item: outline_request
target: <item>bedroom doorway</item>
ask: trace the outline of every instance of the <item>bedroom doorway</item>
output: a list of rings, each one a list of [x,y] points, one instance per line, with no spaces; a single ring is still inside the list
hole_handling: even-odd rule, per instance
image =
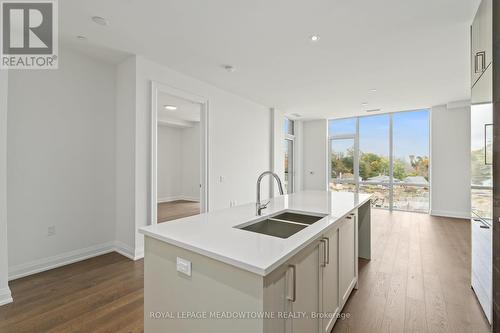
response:
[[[152,139],[151,216],[151,224],[161,223],[195,215],[207,211],[208,203],[206,180],[207,164],[206,131],[207,108],[208,104],[204,99],[158,83],[152,82]]]

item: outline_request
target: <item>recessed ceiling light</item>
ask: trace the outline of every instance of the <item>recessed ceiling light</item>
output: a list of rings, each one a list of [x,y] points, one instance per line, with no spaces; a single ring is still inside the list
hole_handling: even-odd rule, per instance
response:
[[[226,71],[231,73],[236,71],[235,67],[230,65],[224,65],[223,67]]]
[[[302,115],[298,113],[292,113],[291,115],[297,118],[303,117],[302,116]]]
[[[365,106],[369,105],[368,104],[367,102],[364,102],[360,105]]]
[[[382,110],[380,109],[368,109],[370,110],[366,110],[366,112],[378,112]]]
[[[172,105],[164,105],[164,107],[166,110],[170,110],[174,111],[172,110],[177,110],[177,107]]]
[[[377,92],[377,89],[370,89],[370,92]]]
[[[76,38],[79,40],[85,41],[86,39],[87,41],[87,37],[86,37],[82,35],[78,35]]]
[[[312,42],[316,42],[320,40],[320,36],[316,35],[312,35],[311,37],[310,35],[310,39]]]
[[[106,26],[108,25],[108,21],[104,18],[99,16],[93,16],[91,20],[97,24],[104,26]]]

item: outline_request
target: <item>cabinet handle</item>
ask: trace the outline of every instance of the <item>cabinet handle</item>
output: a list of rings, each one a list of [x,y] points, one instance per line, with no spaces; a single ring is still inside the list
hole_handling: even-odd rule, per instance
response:
[[[323,244],[323,262],[321,264],[322,267],[326,267],[327,263],[327,259],[326,258],[327,256],[326,252],[327,252],[326,248],[327,250],[326,238],[324,238],[319,241]]]
[[[486,68],[486,55],[485,51],[481,51],[476,53],[475,58],[474,65],[475,69],[475,73],[483,73]],[[479,69],[479,63],[478,59],[481,58],[481,66]]]
[[[292,302],[295,302],[296,300],[296,269],[295,265],[289,265],[289,269],[290,267],[292,270],[292,276],[293,280],[292,289],[293,292],[292,297],[287,296],[287,299]]]
[[[330,264],[329,246],[329,239],[328,237],[324,237],[323,240],[326,242],[325,247],[325,266],[329,264]]]

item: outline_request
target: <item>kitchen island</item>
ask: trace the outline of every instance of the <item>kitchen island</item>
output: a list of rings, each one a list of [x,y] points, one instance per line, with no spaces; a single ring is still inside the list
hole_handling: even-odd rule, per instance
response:
[[[357,288],[357,256],[370,259],[370,195],[343,192],[305,191],[273,198],[260,217],[255,215],[255,204],[249,204],[146,227],[139,229],[145,236],[145,332],[237,332],[241,333],[276,332],[328,332],[332,328],[353,288]]]

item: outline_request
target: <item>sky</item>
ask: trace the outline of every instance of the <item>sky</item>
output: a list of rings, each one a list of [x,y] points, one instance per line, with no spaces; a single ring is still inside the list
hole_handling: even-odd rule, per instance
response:
[[[394,153],[395,157],[409,160],[409,155],[422,156],[429,156],[429,111],[426,109],[414,111],[395,113],[393,115],[393,131]],[[359,118],[360,143],[360,150],[363,152],[370,152],[385,156],[389,156],[389,121],[390,115],[384,115],[368,116]],[[331,120],[329,124],[329,135],[354,134],[356,129],[356,118],[348,118],[350,119]],[[347,146],[349,142],[345,141],[336,145],[338,148]]]

